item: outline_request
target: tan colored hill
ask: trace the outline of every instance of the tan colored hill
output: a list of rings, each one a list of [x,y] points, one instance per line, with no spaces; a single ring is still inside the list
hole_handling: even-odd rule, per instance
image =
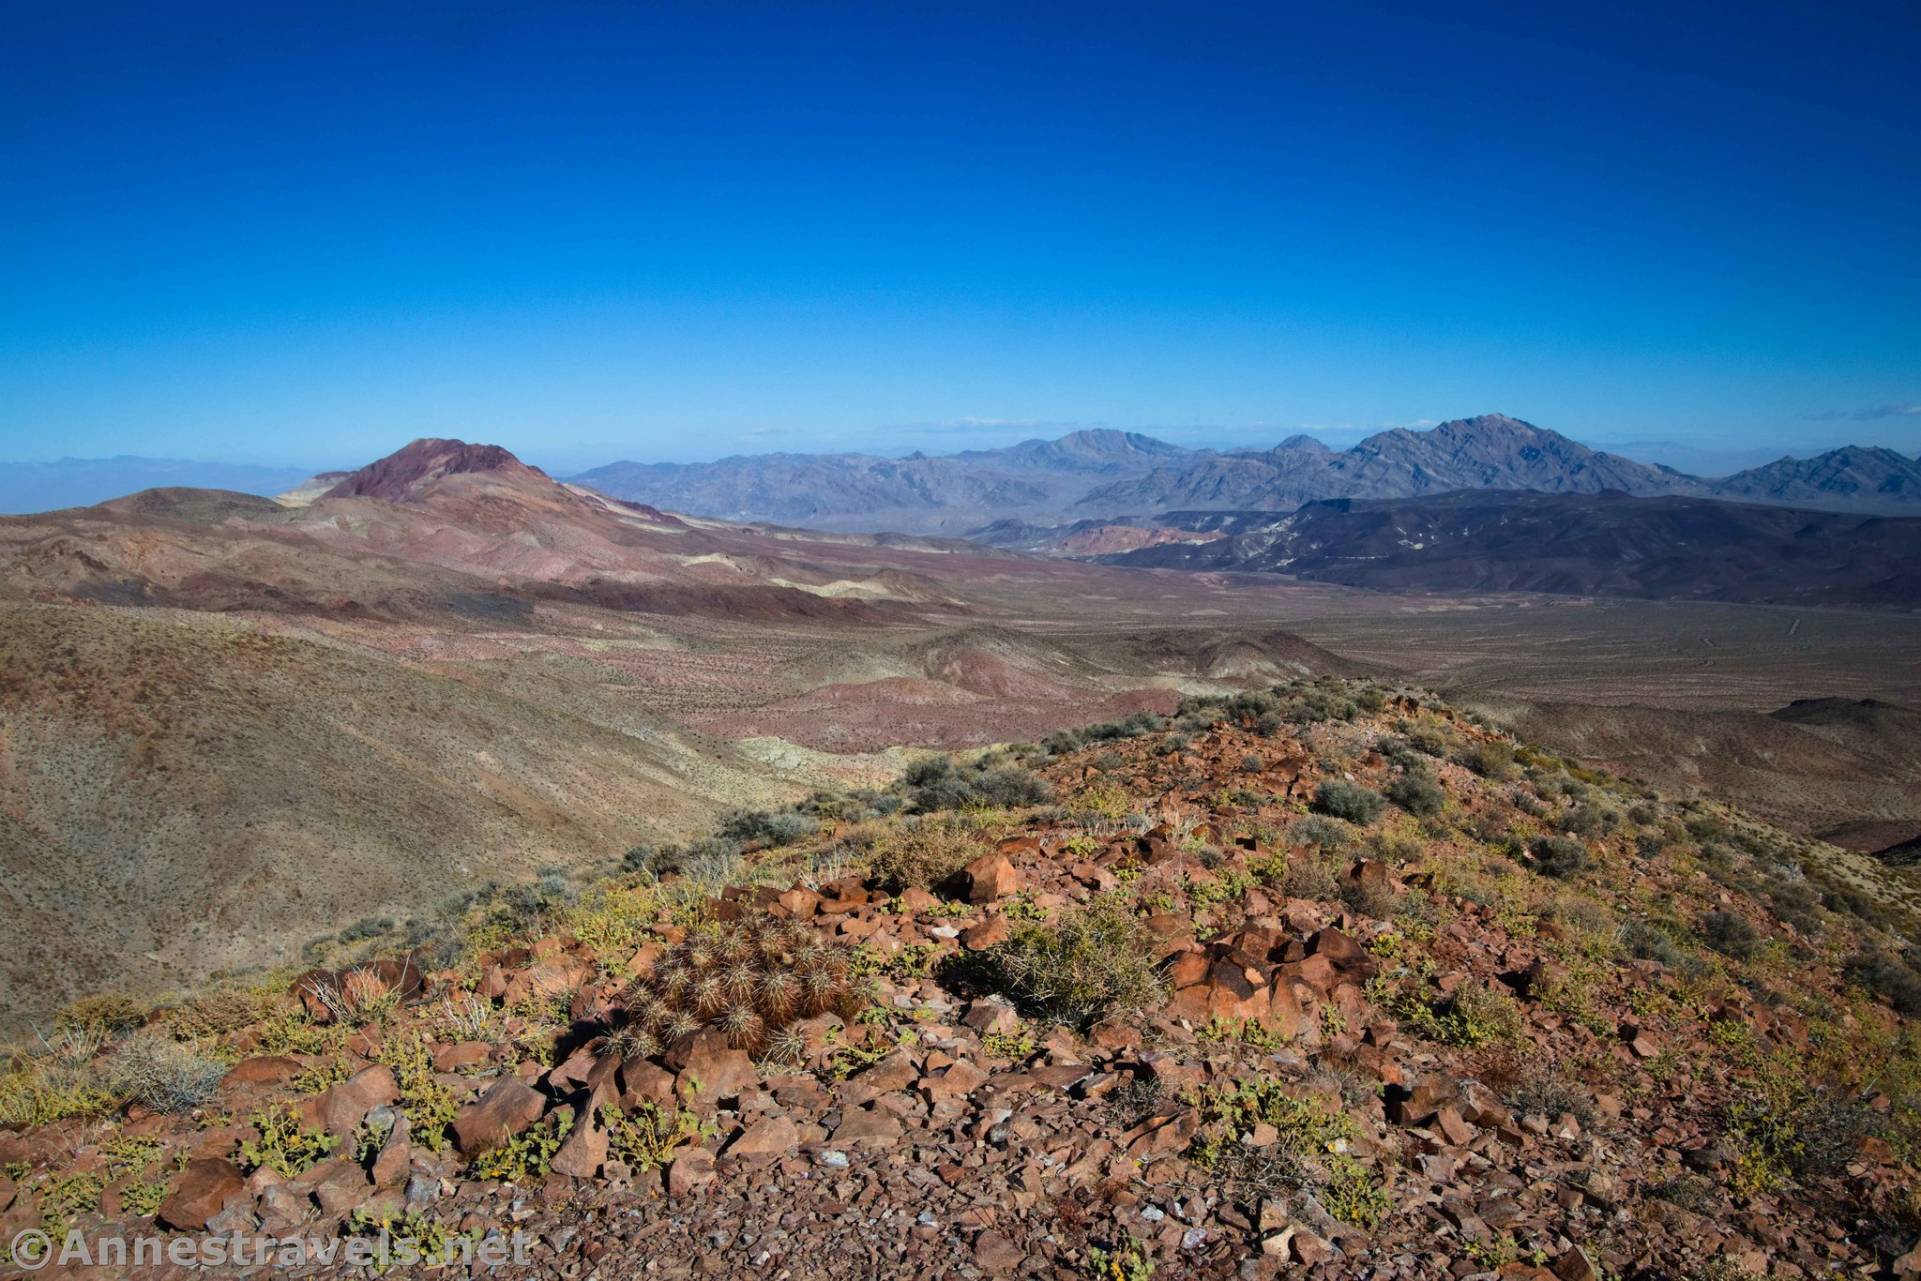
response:
[[[585,700],[562,681],[526,671],[398,663],[317,638],[275,635],[219,618],[0,605],[0,867],[10,943],[3,953],[9,1022],[15,1027],[85,989],[104,985],[150,993],[198,983],[221,969],[297,962],[302,944],[361,917],[431,918],[441,902],[493,882],[523,883],[548,864],[574,865],[615,856],[644,837],[700,824],[716,805],[778,794],[793,784],[723,746],[689,734],[630,700]]]
[[[105,985],[151,994],[225,970],[291,962],[305,943],[366,918],[430,921],[447,898],[494,882],[526,883],[544,866],[578,867],[698,826],[722,805],[790,799],[812,785],[882,777],[873,753],[904,745],[979,743],[1171,700],[1221,679],[1226,668],[1169,651],[1159,664],[1101,656],[1099,638],[1048,639],[974,621],[1025,616],[1000,600],[1117,599],[1131,576],[1108,569],[1020,559],[963,544],[799,533],[690,520],[561,485],[492,448],[428,440],[339,480],[305,507],[205,489],[151,490],[100,506],[0,521],[0,889],[13,934],[0,1025],[18,1035],[82,987]],[[1285,660],[1261,663],[1257,640],[1248,671],[1334,671],[1339,661],[1298,643]]]

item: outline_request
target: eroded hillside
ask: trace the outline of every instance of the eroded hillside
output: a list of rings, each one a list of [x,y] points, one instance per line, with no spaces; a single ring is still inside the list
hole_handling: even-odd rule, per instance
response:
[[[516,1275],[1094,1276],[1680,1277],[1914,1275],[1921,1267],[1921,1040],[1913,875],[1712,806],[1674,801],[1515,741],[1415,691],[1328,680],[1185,705],[979,757],[924,759],[891,792],[820,793],[792,810],[731,813],[710,839],[634,851],[622,876],[580,890],[555,880],[476,903],[460,931],[397,954],[378,937],[343,938],[330,968],[149,1011],[101,998],[68,1011],[58,1049],[20,1064],[5,1082],[5,1224],[340,1235],[397,1250],[456,1251],[475,1235],[529,1233],[532,1254]]]

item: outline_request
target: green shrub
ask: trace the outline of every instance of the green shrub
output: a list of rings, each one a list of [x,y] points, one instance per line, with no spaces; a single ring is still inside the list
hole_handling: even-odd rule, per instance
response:
[[[1148,1007],[1161,994],[1162,984],[1151,959],[1151,942],[1142,923],[1117,900],[1101,897],[1053,922],[1020,925],[1009,939],[985,955],[989,983],[1035,1016],[1083,1029],[1114,1014]]]
[[[818,820],[808,815],[792,811],[773,812],[743,809],[732,809],[722,813],[715,831],[721,837],[741,844],[760,842],[776,847],[789,845],[817,832],[820,826]]]
[[[1016,765],[987,766],[979,762],[962,766],[946,755],[920,759],[909,768],[903,779],[913,809],[922,813],[971,808],[1016,808],[1044,804],[1051,799],[1051,788],[1037,775]]]
[[[1439,814],[1445,806],[1446,794],[1438,782],[1421,774],[1406,771],[1385,790],[1387,798],[1411,814],[1421,818]]]
[[[1911,1016],[1921,1016],[1921,974],[1898,957],[1883,951],[1866,951],[1852,958],[1847,965],[1846,974],[1849,979],[1888,1002],[1896,1011]]]
[[[1346,823],[1319,816],[1308,816],[1295,822],[1288,827],[1286,834],[1288,840],[1329,853],[1342,851],[1350,847],[1355,838],[1355,831]]]
[[[1314,799],[1314,808],[1324,814],[1358,824],[1369,824],[1380,814],[1385,802],[1381,794],[1363,786],[1341,780],[1330,780],[1319,784]]]
[[[139,1027],[145,1020],[145,1006],[123,995],[107,994],[80,998],[64,1006],[54,1017],[55,1030],[75,1030],[110,1036]]]
[[[1750,960],[1758,951],[1761,939],[1757,931],[1747,920],[1733,913],[1717,910],[1708,913],[1700,920],[1699,929],[1701,936],[1708,946],[1718,952],[1737,960]]]
[[[1558,879],[1572,878],[1588,867],[1591,859],[1585,842],[1566,836],[1543,836],[1535,839],[1530,846],[1534,869],[1541,874]]]
[[[1514,778],[1517,773],[1514,748],[1509,744],[1498,740],[1472,744],[1458,756],[1459,763],[1482,777],[1495,781],[1504,781]]]

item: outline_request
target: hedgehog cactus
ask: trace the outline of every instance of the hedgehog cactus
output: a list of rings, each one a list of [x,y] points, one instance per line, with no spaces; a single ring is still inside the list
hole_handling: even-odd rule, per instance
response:
[[[827,944],[811,926],[764,917],[730,924],[703,924],[661,958],[650,978],[630,983],[620,996],[612,1025],[602,1040],[603,1052],[628,1059],[647,1057],[706,1027],[721,1031],[733,1046],[746,1052],[791,1061],[804,1055],[805,1040],[793,1026],[799,1020],[831,1011],[850,1018],[862,1001],[848,949]]]

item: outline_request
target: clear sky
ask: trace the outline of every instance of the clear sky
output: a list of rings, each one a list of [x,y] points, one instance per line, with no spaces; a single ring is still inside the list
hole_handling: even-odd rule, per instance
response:
[[[1921,13],[1916,5],[1645,5],[772,4],[93,4],[26,0],[0,7],[0,459],[117,453],[353,465],[424,433],[497,441],[555,466],[785,448],[958,449],[1092,425],[1146,429],[1186,443],[1266,444],[1304,428],[1343,442],[1364,430],[1498,409],[1594,442],[1666,440],[1713,449],[1864,441],[1921,450]]]

